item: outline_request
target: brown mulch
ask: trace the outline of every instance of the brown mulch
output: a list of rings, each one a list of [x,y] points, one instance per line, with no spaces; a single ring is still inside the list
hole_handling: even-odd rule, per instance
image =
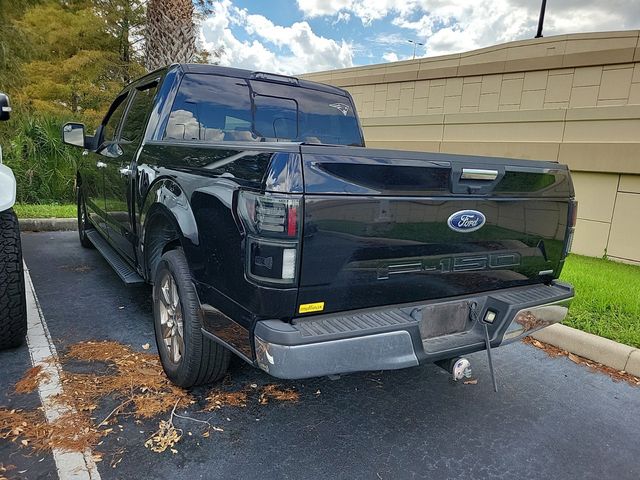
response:
[[[270,384],[263,387],[259,398],[259,402],[262,406],[266,404],[272,399],[277,401],[286,402],[298,402],[300,397],[299,393],[291,389],[281,389],[278,385]]]
[[[102,438],[112,433],[120,417],[131,416],[138,419],[149,419],[165,414],[169,419],[160,421],[159,430],[144,444],[151,450],[161,452],[168,448],[175,453],[174,445],[182,438],[182,432],[173,426],[173,416],[180,417],[175,410],[197,403],[187,391],[173,385],[163,371],[157,354],[136,351],[128,346],[112,341],[90,341],[73,344],[60,357],[63,393],[56,397],[57,404],[73,410],[51,423],[47,422],[40,408],[32,410],[21,410],[0,408],[0,439],[7,439],[38,451],[53,448],[69,451],[82,451],[100,444]],[[241,408],[247,405],[253,392],[260,405],[266,405],[270,400],[282,402],[297,402],[300,396],[298,392],[272,384],[261,387],[252,384],[235,391],[212,390],[207,394],[205,412],[227,407]],[[49,379],[41,365],[28,370],[23,377],[15,386],[15,393],[28,393],[37,389],[39,382]],[[96,417],[95,412],[106,398],[116,405],[107,416]],[[206,422],[209,428],[202,436],[209,437],[209,431],[224,431]]]
[[[206,398],[207,402],[206,411],[213,411],[227,406],[232,407],[246,407],[247,404],[248,394],[247,388],[243,390],[230,392],[215,390],[211,392]]]
[[[43,369],[42,365],[37,365],[37,366],[30,368],[24,375],[20,381],[16,383],[15,388],[15,393],[27,393],[35,390],[37,387],[40,381],[46,381],[49,376]]]
[[[531,337],[525,337],[522,342],[533,346],[543,351],[552,357],[566,357],[573,362],[577,364],[586,366],[595,372],[606,374],[615,381],[623,381],[633,386],[640,386],[640,378],[633,375],[625,371],[621,371],[613,368],[566,351],[552,345],[541,342]]]
[[[61,377],[63,392],[55,398],[59,404],[73,408],[75,412],[64,415],[53,423],[47,423],[40,410],[29,411],[0,409],[0,438],[18,441],[24,446],[30,446],[37,450],[52,448],[73,451],[81,451],[95,446],[102,437],[112,432],[110,425],[123,415],[131,415],[137,418],[150,418],[167,413],[177,406],[185,407],[193,403],[191,396],[184,390],[172,384],[164,374],[157,355],[135,351],[129,347],[115,342],[83,342],[73,345],[59,358],[63,367]],[[46,374],[40,365],[28,370],[15,387],[16,393],[27,393],[35,390]],[[104,419],[90,416],[106,396],[119,405]],[[77,373],[63,368],[71,362],[75,365],[83,364],[95,370],[97,361],[107,365],[106,371],[99,373]]]

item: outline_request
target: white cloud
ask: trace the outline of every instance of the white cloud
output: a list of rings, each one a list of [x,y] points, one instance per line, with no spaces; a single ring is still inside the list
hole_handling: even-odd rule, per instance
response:
[[[261,15],[252,15],[245,9],[235,7],[230,0],[224,0],[213,3],[213,15],[202,22],[200,40],[203,46],[210,50],[222,49],[220,60],[221,65],[257,70],[289,74],[348,67],[353,65],[353,50],[351,45],[343,40],[339,41],[316,35],[306,21],[294,23],[290,26],[275,25],[272,21]],[[252,40],[239,40],[233,32],[232,27],[243,28]]]
[[[518,39],[534,37],[536,29],[540,5],[540,1],[526,0],[297,0],[299,8],[306,17],[330,16],[348,13],[360,19],[363,25],[367,26],[378,20],[388,17],[395,26],[411,31],[413,36],[419,41],[425,40],[427,55],[453,53]],[[547,4],[547,9],[544,32],[545,36],[578,32],[640,28],[640,0],[556,0]]]
[[[399,59],[398,55],[394,52],[387,52],[383,54],[382,58],[387,62],[395,62],[399,61]]]
[[[336,17],[336,19],[332,22],[332,26],[334,26],[339,23],[342,22],[347,23],[349,22],[351,18],[351,14],[347,12],[339,12]]]

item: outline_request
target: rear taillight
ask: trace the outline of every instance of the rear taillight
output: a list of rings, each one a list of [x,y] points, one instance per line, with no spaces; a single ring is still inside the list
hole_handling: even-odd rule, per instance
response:
[[[569,204],[569,225],[572,229],[576,226],[577,220],[578,202],[574,200],[571,200]]]
[[[569,201],[568,217],[567,224],[567,230],[563,252],[562,258],[564,259],[570,253],[574,236],[575,228],[577,222],[577,218],[578,202],[573,199]]]
[[[288,238],[297,237],[299,220],[298,215],[300,200],[298,196],[277,194],[258,194],[253,192],[241,191],[239,195],[238,206],[238,212],[243,224],[247,229],[249,233],[267,237],[282,238]]]
[[[263,194],[245,191],[240,191],[237,206],[237,213],[247,234],[246,247],[246,270],[248,277],[261,282],[285,284],[293,284],[297,277],[297,269],[299,254],[299,242],[301,215],[301,196],[297,195],[275,194]]]

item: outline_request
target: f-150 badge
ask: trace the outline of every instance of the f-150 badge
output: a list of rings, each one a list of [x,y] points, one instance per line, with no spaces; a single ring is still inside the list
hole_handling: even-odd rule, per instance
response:
[[[472,232],[480,229],[486,223],[486,218],[484,214],[475,210],[462,210],[452,214],[447,221],[449,228],[454,231],[463,233]]]

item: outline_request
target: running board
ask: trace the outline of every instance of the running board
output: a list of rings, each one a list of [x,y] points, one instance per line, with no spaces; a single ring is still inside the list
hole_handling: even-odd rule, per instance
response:
[[[119,255],[97,231],[93,229],[86,232],[87,236],[96,248],[117,274],[126,285],[136,285],[145,283],[143,278]]]

